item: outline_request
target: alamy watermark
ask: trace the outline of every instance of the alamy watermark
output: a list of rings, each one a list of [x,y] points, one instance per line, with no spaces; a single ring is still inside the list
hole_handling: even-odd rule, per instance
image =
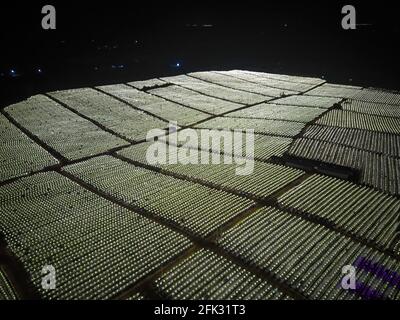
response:
[[[393,270],[391,270],[382,265],[367,258],[362,256],[357,258],[353,265],[348,265],[343,267],[342,270],[343,277],[341,281],[341,287],[345,290],[351,290],[355,294],[364,299],[372,299],[377,300],[386,299],[384,293],[376,289],[370,287],[366,284],[357,280],[357,270],[366,272],[376,279],[380,279],[388,287],[394,287],[398,289],[400,288],[400,274]]]
[[[350,5],[345,5],[342,9],[341,13],[345,15],[342,19],[341,25],[344,30],[352,30],[356,29],[356,10],[354,6]]]
[[[55,30],[56,28],[56,10],[54,6],[50,5],[46,5],[42,7],[41,13],[44,14],[43,19],[42,17],[41,25],[44,30]]]
[[[56,288],[56,269],[51,265],[47,265],[43,267],[41,271],[42,277],[41,285],[43,290],[55,290]]]
[[[168,129],[169,135],[165,137],[167,141],[160,141],[159,137],[165,135],[165,130],[161,129],[153,129],[148,132],[146,140],[153,143],[148,148],[146,154],[146,160],[149,165],[168,165],[179,164],[186,165],[193,164],[197,165],[214,164],[236,164],[235,173],[238,175],[249,175],[253,173],[254,169],[254,129],[225,131],[202,129],[197,130],[189,129],[178,131],[178,127],[176,122],[170,122]],[[198,149],[205,151],[213,150],[211,152],[202,152]]]

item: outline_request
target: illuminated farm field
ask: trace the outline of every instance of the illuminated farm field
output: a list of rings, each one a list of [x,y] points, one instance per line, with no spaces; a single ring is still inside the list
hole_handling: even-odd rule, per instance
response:
[[[226,299],[230,300],[245,299],[304,299],[359,300],[377,296],[381,299],[400,300],[400,93],[385,90],[330,84],[321,79],[236,70],[201,72],[98,87],[49,92],[0,109],[1,170],[0,175],[0,300],[37,299]],[[341,287],[343,266],[355,265],[361,258],[372,263],[368,266],[357,264],[357,283],[363,283],[363,291]],[[226,139],[245,129],[253,134],[254,153],[248,154],[247,145],[230,145]],[[219,138],[206,146],[195,141],[179,141],[181,134],[201,137],[212,130]],[[156,145],[165,150],[167,163],[149,162],[149,150]],[[205,159],[218,159],[218,163],[201,163]],[[240,172],[250,162],[250,171],[245,174]],[[187,162],[180,161],[181,154],[189,157]],[[171,154],[180,156],[173,162]]]

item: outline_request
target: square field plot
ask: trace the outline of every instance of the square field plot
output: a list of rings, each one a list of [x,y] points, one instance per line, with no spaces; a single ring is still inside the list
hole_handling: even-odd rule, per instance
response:
[[[184,126],[196,123],[209,117],[210,115],[201,111],[192,109],[166,100],[159,97],[155,96],[150,93],[145,93],[137,90],[126,85],[114,85],[110,86],[99,87],[99,89],[140,109],[170,122],[176,122],[180,125]],[[148,131],[144,127],[143,132]],[[140,118],[136,121],[140,123]]]
[[[312,107],[316,108],[329,109],[342,101],[342,98],[322,97],[315,96],[299,95],[292,96],[286,97],[279,99],[273,101],[274,104],[294,106]]]
[[[353,112],[338,110],[332,110],[319,119],[316,123],[322,125],[333,126],[337,127],[350,128],[360,129],[379,132],[383,132],[400,135],[400,118],[383,117],[381,116],[357,113]]]
[[[134,207],[145,210],[199,236],[206,236],[231,219],[254,204],[251,200],[236,196],[223,191],[213,189],[197,184],[168,176],[136,166],[112,157],[106,156],[66,167],[66,171],[74,175],[96,188]]]
[[[242,105],[240,104],[224,100],[212,97],[184,88],[175,85],[171,85],[171,86],[150,90],[149,93],[186,106],[214,115],[216,115],[231,111],[242,107]]]
[[[387,133],[372,131],[350,128],[334,127],[317,125],[307,126],[307,128],[303,133],[303,137],[308,139],[319,140],[344,146],[363,150],[385,155],[396,157],[400,158],[400,136]]]
[[[351,99],[353,98],[362,91],[361,87],[350,86],[344,85],[330,84],[326,83],[308,92],[307,91],[307,95],[314,96],[332,97],[341,98],[346,98]]]
[[[163,129],[167,127],[167,123],[145,113],[137,110],[105,94],[90,88],[62,91],[50,93],[50,95],[73,109],[89,118],[94,120],[113,132],[115,132],[128,139],[138,141],[146,139],[146,134],[149,130],[158,128]],[[145,95],[135,89],[130,89]]]
[[[90,192],[58,173],[41,173],[0,188],[0,230],[4,235],[9,248],[21,262],[28,274],[30,282],[40,294],[42,298],[51,299],[109,299],[117,296],[130,286],[175,257],[192,244],[188,239],[132,211],[129,211]],[[44,290],[41,285],[42,277],[40,272],[45,265],[51,265],[55,268],[57,277],[56,290]]]
[[[58,163],[58,161],[45,150],[37,144],[12,124],[8,120],[6,117],[0,114],[0,143],[1,147],[0,160],[0,164],[1,168],[0,173],[0,182],[30,173]]]
[[[282,120],[301,122],[307,123],[313,120],[323,114],[326,110],[318,108],[314,108],[295,106],[290,106],[273,104],[269,104],[265,103],[244,109],[234,112],[228,114],[228,117],[247,118],[261,119]]]
[[[251,300],[249,299],[264,300],[289,299],[289,297],[273,286],[266,281],[251,273],[245,269],[235,264],[229,260],[203,248],[180,263],[161,277],[156,280],[156,286],[161,295],[169,299],[198,300]]]
[[[195,126],[197,128],[213,129],[240,130],[245,130],[247,129],[254,130],[255,133],[263,134],[276,135],[288,137],[293,137],[299,134],[305,125],[304,123],[300,123],[276,120],[258,119],[235,118],[223,117],[220,117],[207,121]]]
[[[236,77],[232,77],[228,75],[223,74],[214,72],[196,72],[188,74],[188,75],[195,78],[227,87],[238,90],[260,94],[269,97],[279,97],[284,95],[295,94],[300,93],[297,91],[292,90],[275,88],[270,86],[267,86],[253,82],[250,82]]]
[[[307,84],[315,86],[325,83],[325,80],[317,78],[299,76],[287,75],[278,74],[262,72],[249,71],[245,70],[231,70],[229,71],[223,71],[225,72],[218,71],[219,73],[223,73],[236,76],[245,74],[246,75],[250,75],[254,77],[264,79],[271,80],[275,80],[294,83],[300,83]]]
[[[6,108],[6,112],[12,117],[21,125],[49,146],[58,152],[67,159],[72,160],[94,155],[100,153],[104,152],[110,149],[122,146],[127,144],[127,142],[101,129],[94,124],[63,107],[46,96],[39,95]]]
[[[229,143],[234,141],[231,131],[202,129],[184,129],[176,133],[170,133],[168,136],[160,137],[159,141],[164,141],[170,144],[183,146],[189,148],[200,149],[204,151],[210,151],[219,153],[222,152],[225,154],[255,159],[256,160],[269,160],[272,156],[281,157],[288,149],[294,139],[284,137],[263,135],[261,134],[254,134],[254,156],[251,154],[247,154],[246,147],[248,145],[247,136],[243,133],[240,140],[241,143],[232,145],[231,149],[227,150],[225,146],[227,140]],[[191,139],[192,136],[196,137],[197,139]],[[206,141],[203,146],[202,140]]]
[[[311,81],[310,83],[302,82],[298,82],[296,78],[284,77],[279,78],[279,75],[275,75],[277,78],[267,77],[262,77],[251,73],[239,71],[219,71],[216,73],[223,75],[229,76],[246,81],[275,89],[275,91],[270,91],[274,96],[279,97],[283,91],[284,94],[295,94],[306,91],[310,90],[319,84],[325,81]],[[228,78],[224,79],[229,82]]]
[[[342,109],[346,111],[356,112],[366,114],[374,115],[391,117],[400,118],[400,105],[394,105],[382,103],[373,102],[369,102],[358,100],[348,100],[342,103]]]
[[[258,94],[229,88],[222,86],[184,75],[169,77],[161,79],[167,82],[173,84],[186,88],[205,95],[222,99],[246,105],[249,104],[259,103],[273,98],[271,97],[265,96]]]
[[[183,152],[187,155],[191,162],[190,164],[150,164],[166,171],[172,173],[191,179],[196,179],[217,187],[232,191],[239,194],[244,194],[252,197],[263,198],[271,195],[303,175],[303,171],[273,164],[256,161],[251,163],[249,159],[230,158],[232,164],[224,164],[224,155],[215,154],[205,151],[189,150],[183,147],[167,146],[161,142],[159,146],[168,148],[168,154],[178,154],[182,157]],[[143,164],[148,164],[146,158],[146,153],[150,145],[135,145],[118,153],[129,159],[136,161],[143,161]],[[202,164],[203,159],[208,164]],[[218,157],[218,161],[214,160]]]

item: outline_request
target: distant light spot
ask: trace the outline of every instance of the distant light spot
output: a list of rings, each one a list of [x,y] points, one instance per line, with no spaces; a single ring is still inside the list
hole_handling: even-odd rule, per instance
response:
[[[16,70],[14,69],[10,69],[9,74],[11,77],[17,77],[20,75],[18,75]]]

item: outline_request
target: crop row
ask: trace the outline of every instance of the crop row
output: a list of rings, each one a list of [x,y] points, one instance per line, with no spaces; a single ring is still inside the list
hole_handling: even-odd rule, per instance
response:
[[[100,153],[119,146],[126,145],[125,141],[109,133],[104,131],[89,121],[82,118],[46,97],[41,95],[37,95],[26,100],[6,108],[6,110],[18,123],[27,129],[48,145],[69,159],[76,159]]]
[[[233,89],[245,91],[263,95],[269,97],[277,97],[290,94],[296,94],[300,91],[294,91],[289,89],[279,88],[275,88],[271,86],[266,86],[263,84],[252,82],[235,77],[228,76],[221,73],[207,72],[196,72],[194,73],[190,73],[189,76],[195,77],[195,78],[228,87]]]
[[[400,160],[392,157],[356,149],[332,143],[301,138],[296,140],[289,150],[289,154],[300,157],[352,168],[360,170],[361,174],[361,182],[379,189],[385,192],[393,194],[399,194],[400,190]]]
[[[363,90],[358,92],[353,98],[353,99],[371,102],[387,104],[396,105],[400,108],[400,93],[389,92],[381,90],[375,89],[365,89]]]
[[[223,257],[219,256],[212,252],[204,249],[201,249],[180,263],[161,277],[156,280],[156,287],[165,295],[170,299],[191,300],[260,300],[289,299],[286,295],[257,276],[253,274]]]
[[[307,128],[303,135],[306,138],[324,141],[339,144],[350,147],[362,149],[367,151],[389,155],[397,157],[400,157],[400,136],[387,133],[348,128],[334,127],[315,125],[307,127]]]
[[[214,97],[223,99],[237,103],[242,104],[252,104],[262,102],[268,99],[268,97],[258,94],[234,89],[225,87],[215,84],[210,83],[205,81],[184,75],[178,75],[180,76],[175,76],[163,78],[161,79],[169,83],[181,86],[188,89],[207,95]]]
[[[240,104],[224,100],[209,96],[181,87],[175,85],[171,85],[171,86],[154,89],[149,91],[149,93],[156,95],[175,102],[213,114],[217,115],[240,108],[242,105]]]
[[[17,297],[14,291],[14,290],[8,280],[7,277],[0,268],[0,301],[9,300],[17,300]]]
[[[112,85],[110,86],[98,87],[102,90],[140,109],[151,113],[169,121],[174,121],[178,123],[178,125],[189,125],[205,119],[211,116],[201,111],[191,109],[175,103],[170,102],[166,100],[147,93],[142,92],[125,85]],[[138,119],[133,121],[136,125],[141,126],[142,120]],[[145,128],[146,129],[141,130],[146,132],[149,130]],[[120,115],[124,116],[125,114]]]
[[[308,92],[307,91],[307,95],[314,96],[336,97],[337,98],[352,98],[363,89],[359,87],[348,86],[344,85],[329,84],[327,83]]]
[[[353,264],[358,257],[362,256],[398,271],[400,267],[399,262],[353,241],[346,237],[331,231],[322,226],[304,220],[273,208],[266,207],[259,210],[231,229],[224,233],[218,241],[220,246],[250,264],[273,274],[275,278],[312,299],[357,299],[357,297],[347,290],[343,290],[340,285],[343,276],[342,271],[343,266]],[[384,281],[361,270],[357,270],[357,280],[380,290],[387,296],[392,298],[399,297],[399,292],[398,288],[388,286]]]
[[[385,132],[395,134],[400,134],[400,119],[384,117],[374,115],[370,115],[351,112],[347,111],[337,110],[332,110],[326,114],[320,119],[317,122],[317,124],[340,127],[361,129],[374,131],[381,132]]]
[[[225,73],[231,75],[237,75],[248,74],[255,77],[278,80],[282,81],[298,83],[303,83],[315,85],[319,85],[325,82],[324,80],[318,78],[306,77],[289,75],[277,74],[268,73],[262,72],[258,72],[243,70],[232,70],[223,72],[217,71],[220,73]]]
[[[160,225],[110,202],[84,189],[70,180],[56,173],[44,173],[33,177],[25,178],[13,183],[10,188],[1,188],[2,195],[11,193],[17,196],[25,193],[27,184],[31,190],[29,201],[10,201],[0,206],[0,227],[11,250],[22,263],[29,275],[31,280],[44,299],[105,299],[113,297],[190,246],[190,240]],[[51,265],[56,269],[57,290],[43,290],[41,284],[42,277],[41,270],[45,265]],[[43,188],[38,181],[50,187]],[[55,189],[50,188],[54,183]]]
[[[288,120],[293,121],[304,122],[306,123],[311,121],[321,115],[325,110],[318,108],[313,108],[296,106],[292,106],[272,104],[260,104],[255,106],[240,110],[229,114],[229,117],[249,118],[268,119]]]
[[[276,79],[269,77],[262,77],[252,74],[246,72],[234,71],[220,71],[215,73],[219,74],[232,77],[261,85],[278,89],[283,90],[288,94],[292,94],[306,91],[311,89],[316,84],[309,83],[290,81],[285,80],[287,79]],[[225,80],[228,84],[231,80],[227,77],[224,78],[219,81]],[[274,96],[280,96],[275,94],[279,91],[272,92],[270,94],[274,93]],[[297,80],[295,79],[289,79],[292,80]]]
[[[49,94],[80,113],[96,121],[105,127],[126,137],[133,140],[141,140],[145,139],[147,131],[156,128],[163,128],[167,127],[167,123],[149,115],[134,109],[127,105],[105,94],[90,88],[79,89],[53,92]],[[132,91],[136,91],[142,95],[147,95],[144,93],[131,88]]]
[[[174,153],[178,155],[181,162],[184,155],[190,163],[182,163],[172,164],[168,162],[155,165],[167,171],[190,178],[198,179],[219,186],[235,190],[242,193],[263,198],[268,196],[285,186],[302,175],[303,171],[287,167],[255,161],[250,168],[249,159],[240,159],[213,153],[206,151],[189,150],[183,147],[167,146],[160,141],[160,147],[168,147],[168,154]],[[137,145],[122,151],[118,154],[136,161],[143,161],[144,164],[153,164],[148,162],[145,155],[147,146]],[[244,170],[246,166],[249,171],[244,175],[239,175],[240,171],[237,169]],[[227,164],[227,159],[231,160],[231,164]]]
[[[246,147],[248,144],[246,140],[246,136],[243,132],[241,139],[237,138],[233,138],[230,131],[216,131],[204,129],[184,129],[179,132],[171,133],[167,136],[160,137],[158,141],[166,141],[173,145],[183,146],[187,148],[202,149],[200,150],[209,151],[244,157],[253,158],[253,155],[246,155]],[[282,156],[288,149],[293,140],[290,138],[283,137],[254,134],[254,159],[261,160],[267,160],[274,156]],[[197,139],[189,139],[185,140],[181,137],[193,136],[195,132]],[[226,142],[232,143],[232,149],[225,150]],[[208,145],[202,143],[203,140],[207,141]]]
[[[373,115],[395,117],[400,118],[400,105],[392,105],[381,103],[361,101],[362,100],[347,100],[341,104],[343,110],[347,111],[356,112]]]
[[[51,165],[55,165],[59,162],[16,127],[9,122],[4,116],[0,114],[0,144],[2,149],[0,155],[0,164],[1,168],[0,173],[0,181],[2,181],[19,176],[23,175],[30,172],[39,170]]]
[[[255,133],[276,135],[280,135],[288,137],[292,137],[300,133],[304,126],[304,124],[300,123],[276,120],[256,119],[236,118],[218,117],[211,120],[207,121],[195,126],[196,128],[217,129],[227,129],[231,130],[236,129],[238,130],[253,129]]]
[[[319,175],[313,175],[297,187],[281,196],[278,200],[282,206],[309,213],[327,220],[340,227],[366,239],[373,241],[385,248],[389,247],[396,235],[399,216],[400,205],[400,201],[394,197],[366,187],[361,187],[349,182]]]
[[[294,106],[298,106],[311,107],[325,109],[329,109],[342,100],[341,98],[327,97],[312,96],[302,95],[293,95],[295,96],[284,97],[273,101],[274,104]]]
[[[67,171],[82,179],[87,183],[125,202],[141,209],[146,209],[155,215],[168,220],[200,236],[206,236],[224,223],[251,206],[253,202],[225,192],[209,188],[201,185],[167,176],[129,164],[112,157],[104,156],[74,165],[66,167]]]

